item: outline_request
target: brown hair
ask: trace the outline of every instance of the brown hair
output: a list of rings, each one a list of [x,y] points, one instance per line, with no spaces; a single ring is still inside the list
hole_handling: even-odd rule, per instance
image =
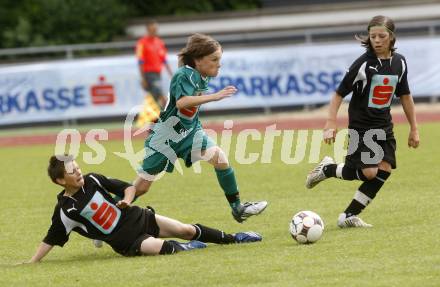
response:
[[[151,25],[158,25],[158,21],[154,19],[148,19],[150,20],[146,21],[146,25],[147,27]]]
[[[49,161],[49,165],[47,169],[48,175],[54,183],[58,184],[56,180],[56,179],[60,179],[64,178],[65,167],[65,163],[72,161],[74,159],[72,155],[65,154],[63,155],[52,155]]]
[[[391,39],[390,44],[390,48],[391,52],[394,52],[396,48],[394,46],[396,40],[395,33],[395,26],[394,21],[390,18],[386,16],[378,15],[379,16],[374,16],[370,21],[368,25],[367,31],[369,32],[372,27],[376,26],[380,26],[385,27],[388,32],[392,38]],[[355,38],[360,41],[362,46],[366,48],[368,50],[374,52],[374,50],[371,44],[369,37],[369,35],[365,36],[366,35],[355,35]]]
[[[195,62],[194,60],[203,58],[203,57],[214,53],[217,49],[221,47],[220,43],[211,37],[207,35],[196,33],[189,37],[187,42],[186,47],[181,50],[178,55],[179,63],[179,67],[184,65],[188,65],[195,68]]]

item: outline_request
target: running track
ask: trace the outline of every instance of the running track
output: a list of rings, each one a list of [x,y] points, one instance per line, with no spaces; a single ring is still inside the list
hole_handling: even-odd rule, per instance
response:
[[[241,122],[237,120],[235,121],[232,130],[236,133],[245,129],[255,129],[263,131],[269,126],[276,124],[276,129],[281,130],[317,129],[320,129],[324,126],[325,120],[324,118],[309,119],[302,119],[284,118],[286,119],[246,121]],[[34,135],[6,136],[0,136],[0,147],[24,146],[46,144],[55,144],[57,134],[51,133],[52,134]],[[417,113],[417,119],[418,123],[435,122],[440,122],[440,112],[426,112],[424,113]],[[108,133],[108,140],[122,140],[124,137],[123,130],[110,130]],[[223,123],[217,123],[204,124],[204,129],[211,129],[219,132],[224,130]],[[406,119],[404,115],[396,114],[398,115],[393,115],[393,121],[395,124],[406,123]],[[338,126],[343,127],[347,125],[347,119],[338,120]],[[146,133],[143,133],[133,138],[145,139]],[[86,133],[81,133],[81,136],[83,140]]]

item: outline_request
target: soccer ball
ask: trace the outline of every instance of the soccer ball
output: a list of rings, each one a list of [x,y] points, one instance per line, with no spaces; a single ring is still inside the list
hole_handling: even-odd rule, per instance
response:
[[[313,243],[320,239],[324,230],[324,223],[318,214],[314,212],[310,211],[300,211],[294,215],[290,223],[290,233],[293,239],[295,239],[298,243],[302,244]]]

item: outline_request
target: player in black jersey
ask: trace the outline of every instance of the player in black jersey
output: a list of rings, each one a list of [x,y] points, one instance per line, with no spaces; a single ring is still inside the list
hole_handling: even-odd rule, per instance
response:
[[[54,245],[62,246],[68,241],[70,232],[74,231],[85,237],[104,241],[112,247],[116,252],[125,256],[171,254],[182,251],[206,247],[205,241],[220,244],[239,243],[261,241],[262,237],[254,232],[241,232],[234,234],[227,234],[222,231],[204,226],[200,224],[185,224],[173,219],[156,214],[152,208],[146,209],[130,205],[135,195],[136,190],[131,184],[115,179],[108,178],[102,175],[93,173],[83,176],[77,163],[69,156],[52,156],[48,168],[48,173],[53,182],[65,188],[57,195],[58,202],[53,212],[52,223],[47,234],[29,263],[39,262],[44,256],[48,254]],[[172,240],[162,240],[157,237],[168,238],[173,237],[191,241],[186,243],[182,243]],[[110,193],[117,195],[123,199],[116,202]]]
[[[407,76],[408,70],[406,61],[403,55],[396,53],[394,46],[396,39],[394,22],[386,16],[374,16],[368,26],[368,37],[356,37],[366,49],[366,52],[353,62],[331,100],[326,124],[324,128],[324,141],[329,144],[335,141],[337,128],[336,121],[337,113],[344,97],[352,92],[348,113],[349,121],[349,141],[348,152],[344,163],[337,165],[331,157],[326,157],[307,175],[306,188],[312,188],[320,182],[330,177],[334,177],[346,180],[359,180],[363,181],[350,204],[338,219],[338,226],[342,228],[347,227],[371,227],[371,224],[366,223],[357,216],[374,198],[391,173],[391,170],[396,168],[396,161],[395,157],[396,143],[393,132],[393,125],[390,110],[390,106],[394,95],[399,98],[410,126],[408,141],[408,147],[417,148],[419,144],[419,134],[416,120],[414,104],[408,85]]]

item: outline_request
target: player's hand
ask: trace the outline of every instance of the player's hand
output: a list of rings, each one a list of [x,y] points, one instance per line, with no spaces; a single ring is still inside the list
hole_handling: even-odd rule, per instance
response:
[[[130,206],[130,204],[124,200],[121,200],[117,202],[116,206],[121,209],[124,209]]]
[[[237,89],[233,86],[227,86],[215,94],[215,99],[216,101],[221,100],[225,98],[230,97],[237,92]]]
[[[324,125],[323,136],[324,142],[327,144],[331,144],[335,142],[336,135],[337,131],[336,122],[335,120],[327,120],[325,126]]]
[[[419,133],[417,129],[413,130],[411,130],[409,134],[408,141],[408,147],[416,148],[418,147],[420,142]]]

